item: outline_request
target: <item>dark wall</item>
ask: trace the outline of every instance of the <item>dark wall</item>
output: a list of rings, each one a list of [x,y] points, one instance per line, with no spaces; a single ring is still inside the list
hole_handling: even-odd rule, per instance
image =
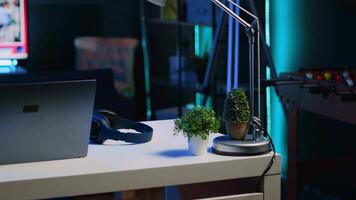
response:
[[[299,15],[300,19],[300,28],[299,33],[302,38],[302,43],[299,54],[300,62],[301,67],[314,67],[318,68],[333,67],[343,67],[347,65],[350,67],[356,67],[355,51],[356,43],[356,26],[354,26],[356,19],[356,1],[352,0],[305,0],[299,1],[300,11]]]
[[[356,6],[353,0],[270,0],[271,49],[275,65],[278,73],[283,72],[292,72],[297,71],[301,68],[331,68],[338,67],[343,68],[346,63],[351,67],[356,65],[354,46],[356,45],[356,38],[354,37],[356,29],[353,25],[356,19]],[[332,130],[340,130],[340,132],[353,132],[349,130],[354,128],[342,123],[334,123],[335,120],[327,119],[308,113],[303,113],[299,126],[299,134],[303,137],[305,141],[316,141],[325,135],[337,134]],[[287,158],[286,153],[288,149],[287,119],[279,99],[272,89],[271,106],[271,132],[274,138],[277,150],[282,153],[282,173],[286,175]],[[304,157],[317,157],[310,150],[314,148],[318,148],[317,143],[312,146],[306,143],[302,143],[300,148],[305,148],[310,154]],[[322,152],[326,149],[322,148],[317,152]],[[320,126],[324,123],[329,126]],[[339,143],[333,148],[338,148]],[[317,120],[319,123],[312,123]]]
[[[297,15],[299,22],[299,27],[297,35],[300,36],[299,48],[295,56],[299,59],[296,66],[293,70],[295,71],[299,68],[338,68],[342,69],[346,66],[356,69],[356,26],[354,25],[356,20],[356,1],[352,0],[303,0],[298,3],[299,12]],[[317,158],[334,155],[341,156],[347,155],[347,153],[353,153],[355,156],[355,151],[350,151],[347,141],[353,141],[354,135],[345,136],[349,133],[355,131],[355,126],[342,122],[306,112],[302,112],[299,128],[303,148],[301,148],[305,158]],[[314,147],[318,146],[317,151]]]
[[[28,60],[23,62],[23,66],[31,71],[38,70],[72,69],[75,64],[75,51],[73,42],[74,38],[81,36],[96,36],[119,37],[134,37],[138,38],[140,34],[139,25],[138,0],[28,0],[29,26],[29,44],[30,56]]]
[[[271,0],[271,45],[272,51],[278,72],[286,72],[296,71],[302,68],[343,68],[347,65],[354,68],[356,67],[355,47],[356,45],[356,27],[354,26],[356,19],[356,1],[352,0]],[[298,160],[308,161],[309,160],[338,159],[349,156],[355,157],[355,153],[352,142],[356,137],[351,133],[355,131],[355,126],[332,119],[307,112],[300,112],[298,131]],[[288,136],[286,127],[286,115],[283,115],[282,109],[278,98],[272,97],[272,130],[277,148],[282,154],[282,168],[283,174],[286,174],[286,157]],[[343,173],[347,174],[347,181],[351,181],[355,179],[349,171],[335,170],[320,179],[316,180],[317,184],[324,184],[331,185],[334,183],[338,184],[345,181],[334,181],[331,176],[343,177],[339,174]],[[355,190],[349,187],[337,186],[322,192],[329,193],[336,191],[343,193]],[[320,168],[303,169],[305,170],[298,170],[300,177],[306,177],[308,170],[315,174],[320,173]],[[313,185],[304,188],[313,192]],[[338,198],[341,199],[351,199],[349,198]]]

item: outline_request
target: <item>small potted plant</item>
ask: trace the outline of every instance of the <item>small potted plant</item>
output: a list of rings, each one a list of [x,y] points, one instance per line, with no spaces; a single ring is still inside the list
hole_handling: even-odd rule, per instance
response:
[[[223,117],[225,121],[226,129],[231,138],[237,140],[243,140],[248,132],[249,128],[250,117],[250,113],[249,102],[247,98],[246,93],[241,89],[233,89],[227,96],[224,103],[224,110]]]
[[[196,155],[201,155],[207,152],[208,142],[209,136],[210,134],[218,132],[220,125],[219,119],[215,117],[215,112],[211,109],[204,107],[199,107],[187,112],[180,118],[175,120],[174,134],[183,133],[184,136],[188,138],[188,147],[191,154]]]

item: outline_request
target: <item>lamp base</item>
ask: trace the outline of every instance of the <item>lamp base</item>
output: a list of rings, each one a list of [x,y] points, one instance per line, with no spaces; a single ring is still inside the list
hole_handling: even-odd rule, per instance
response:
[[[266,154],[270,152],[271,150],[270,146],[270,142],[267,138],[263,137],[261,137],[259,141],[249,141],[233,140],[228,136],[218,136],[220,137],[216,137],[213,141],[213,144],[212,151],[217,154],[223,155],[234,156],[250,156]]]

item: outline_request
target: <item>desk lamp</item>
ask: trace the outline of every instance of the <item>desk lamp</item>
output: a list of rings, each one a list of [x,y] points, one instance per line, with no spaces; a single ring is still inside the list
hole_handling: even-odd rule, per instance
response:
[[[237,140],[233,140],[228,136],[222,136],[216,137],[213,141],[213,147],[212,149],[214,153],[225,155],[240,156],[249,156],[269,153],[271,150],[270,145],[274,150],[274,145],[270,142],[271,138],[263,128],[260,121],[261,109],[261,95],[260,84],[261,80],[260,73],[260,30],[258,17],[249,12],[231,0],[228,0],[232,5],[238,7],[242,11],[253,18],[253,22],[249,23],[240,17],[240,16],[230,9],[223,3],[218,0],[210,0],[222,10],[240,23],[245,29],[249,44],[249,69],[250,77],[249,84],[251,108],[251,122],[252,130],[250,134],[251,138],[241,141]],[[255,36],[257,41],[257,59],[258,81],[257,90],[258,94],[257,105],[257,114],[255,111],[255,97],[254,93],[255,67]],[[164,6],[167,0],[146,0],[158,6]]]

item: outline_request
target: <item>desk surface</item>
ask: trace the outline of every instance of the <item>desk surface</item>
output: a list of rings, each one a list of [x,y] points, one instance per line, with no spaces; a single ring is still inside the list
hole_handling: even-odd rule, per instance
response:
[[[145,122],[155,130],[152,141],[146,144],[132,145],[114,141],[108,141],[103,145],[89,145],[89,152],[86,158],[7,165],[0,166],[0,199],[37,198],[46,198],[118,191],[193,183],[239,178],[260,176],[270,160],[272,153],[263,156],[247,157],[233,157],[216,155],[210,152],[202,156],[191,156],[188,151],[186,139],[182,136],[173,136],[173,120]],[[277,156],[276,162],[268,174],[280,174],[280,157]]]

